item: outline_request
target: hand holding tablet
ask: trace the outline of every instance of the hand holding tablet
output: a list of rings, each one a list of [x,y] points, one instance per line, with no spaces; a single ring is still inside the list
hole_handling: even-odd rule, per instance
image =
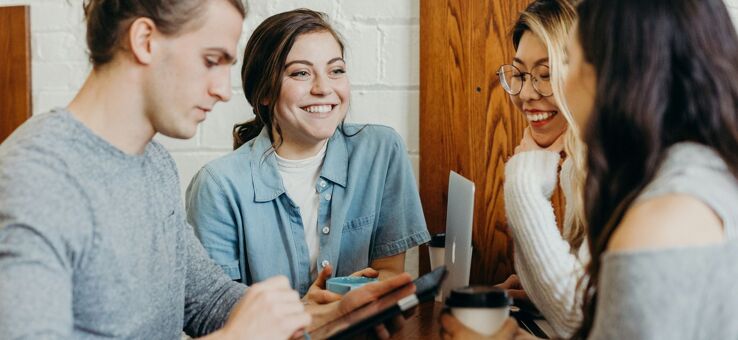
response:
[[[441,267],[427,274],[412,282],[409,274],[405,273],[386,280],[367,284],[361,288],[349,291],[339,303],[340,305],[334,319],[324,318],[332,321],[311,327],[310,335],[312,339],[349,339],[366,332],[389,321],[423,302],[432,300],[439,287],[441,282],[445,276],[445,267]]]

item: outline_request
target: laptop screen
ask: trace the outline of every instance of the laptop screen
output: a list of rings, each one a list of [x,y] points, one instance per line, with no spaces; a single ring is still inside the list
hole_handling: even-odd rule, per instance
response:
[[[474,183],[455,172],[451,171],[449,176],[448,199],[446,225],[445,264],[448,270],[448,277],[444,283],[442,291],[443,297],[449,296],[450,290],[454,288],[463,287],[469,285],[469,278],[472,250],[472,231],[474,207],[474,199],[475,187]]]

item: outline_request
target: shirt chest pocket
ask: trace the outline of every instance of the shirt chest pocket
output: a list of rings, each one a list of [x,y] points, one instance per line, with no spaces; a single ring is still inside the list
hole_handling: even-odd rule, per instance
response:
[[[344,232],[362,232],[360,231],[370,230],[374,223],[375,215],[376,214],[372,213],[367,215],[349,220],[345,222],[343,228]]]
[[[374,229],[375,215],[376,214],[372,213],[367,215],[349,220],[344,223],[340,246],[341,252],[339,259],[339,264],[337,267],[337,276],[344,276],[349,275],[354,272],[366,268],[369,264]]]

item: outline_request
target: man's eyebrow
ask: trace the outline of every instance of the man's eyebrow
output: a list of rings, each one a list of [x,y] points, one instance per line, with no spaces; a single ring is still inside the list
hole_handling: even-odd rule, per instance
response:
[[[232,64],[236,64],[238,62],[237,61],[236,57],[226,50],[227,49],[216,47],[212,47],[214,48],[207,48],[206,51],[215,52],[221,53],[223,56],[226,62],[228,62]]]

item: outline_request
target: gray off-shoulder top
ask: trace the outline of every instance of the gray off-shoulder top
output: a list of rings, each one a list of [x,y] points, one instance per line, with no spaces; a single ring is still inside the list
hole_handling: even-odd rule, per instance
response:
[[[704,202],[716,212],[723,222],[726,241],[717,245],[642,251],[605,253],[602,259],[602,267],[595,320],[589,339],[738,339],[738,222],[738,183],[718,154],[706,146],[694,143],[680,143],[671,147],[653,182],[639,195],[639,200],[675,193],[691,195]]]

